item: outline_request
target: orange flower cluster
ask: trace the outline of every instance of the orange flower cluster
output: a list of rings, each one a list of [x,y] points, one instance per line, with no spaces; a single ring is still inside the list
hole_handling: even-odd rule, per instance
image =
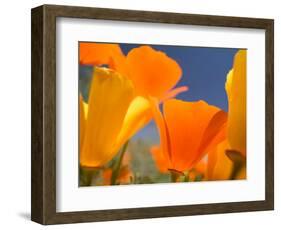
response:
[[[80,143],[81,147],[80,162],[83,166],[94,167],[99,167],[111,160],[125,142],[150,121],[152,117],[150,101],[149,98],[153,97],[159,100],[163,100],[188,89],[184,87],[173,89],[181,76],[181,68],[176,62],[161,52],[156,51],[147,45],[133,50],[126,56],[124,56],[119,46],[112,44],[84,43],[80,43],[80,64],[95,64],[94,74],[89,97],[88,105],[84,106],[89,108],[86,116],[82,117],[80,133],[81,138]],[[109,68],[97,67],[101,65],[108,65]],[[85,109],[80,113],[85,115]],[[157,71],[152,70],[155,67]],[[84,101],[79,104],[85,104]]]
[[[89,98],[87,104],[80,95],[80,165],[86,167],[101,167],[114,158],[122,146],[137,132],[153,118],[157,125],[160,138],[160,146],[151,146],[151,152],[158,168],[163,173],[170,172],[177,177],[175,181],[178,181],[180,176],[186,176],[188,171],[190,180],[195,180],[196,176],[203,175],[203,180],[210,180],[241,179],[246,177],[246,56],[246,50],[238,51],[234,59],[233,69],[228,74],[226,84],[226,90],[228,97],[229,108],[227,113],[216,107],[208,104],[204,101],[190,102],[174,99],[176,95],[187,90],[187,86],[175,88],[182,76],[182,71],[177,62],[162,52],[155,50],[149,46],[142,46],[133,49],[125,56],[117,44],[85,43],[80,43],[80,64],[94,65],[93,78],[90,89]],[[108,170],[104,175],[107,185],[112,171]]]

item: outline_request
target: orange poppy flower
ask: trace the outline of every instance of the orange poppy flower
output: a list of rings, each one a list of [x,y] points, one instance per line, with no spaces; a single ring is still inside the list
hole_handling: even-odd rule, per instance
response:
[[[227,119],[227,115],[225,112],[214,106],[208,105],[205,101],[191,102],[186,102],[175,99],[171,99],[163,102],[163,116],[161,113],[157,105],[153,107],[153,111],[159,131],[161,144],[160,147],[152,147],[151,151],[161,171],[165,169],[173,170],[181,172],[192,169],[203,157],[225,138],[224,128]],[[151,104],[156,104],[152,102]]]
[[[93,78],[90,89],[87,114],[83,116],[84,110],[80,100],[80,118],[86,117],[86,120],[80,120],[80,136],[83,141],[80,141],[80,162],[82,166],[95,167],[99,167],[105,164],[113,158],[124,143],[151,120],[152,116],[151,104],[148,97],[157,97],[159,102],[176,95],[188,89],[186,87],[182,87],[172,90],[173,86],[178,82],[181,76],[181,70],[177,63],[162,52],[156,51],[147,46],[142,46],[138,48],[132,49],[125,58],[119,46],[114,44],[80,43],[80,63],[101,66],[105,64],[113,69],[94,67]]]

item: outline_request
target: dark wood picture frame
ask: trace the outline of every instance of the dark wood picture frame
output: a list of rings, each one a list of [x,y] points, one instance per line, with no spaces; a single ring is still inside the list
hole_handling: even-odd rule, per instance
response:
[[[107,9],[82,7],[47,5],[32,9],[32,113],[32,155],[31,160],[32,166],[31,171],[32,175],[31,192],[31,220],[43,224],[56,224],[82,222],[101,221],[163,217],[236,212],[270,210],[274,210],[274,91],[274,20],[266,19],[231,17],[154,12]],[[56,17],[64,17],[111,20],[116,20],[136,22],[162,23],[230,27],[264,29],[266,36],[265,74],[266,78],[266,147],[265,174],[266,179],[265,186],[265,201],[257,201],[225,203],[156,207],[93,211],[65,212],[56,212],[56,21]]]

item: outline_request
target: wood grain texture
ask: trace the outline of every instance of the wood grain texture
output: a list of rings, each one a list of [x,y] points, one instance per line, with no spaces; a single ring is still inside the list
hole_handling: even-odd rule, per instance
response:
[[[42,159],[43,155],[43,6],[32,11],[32,20],[31,31],[32,35],[31,42],[31,50],[32,54],[31,61],[32,68],[31,69],[31,91],[32,89],[31,96],[32,103],[31,108],[31,129],[32,133],[31,144],[31,193],[31,219],[40,223],[43,223],[43,210],[44,206],[43,201],[43,163]]]
[[[274,206],[274,104],[273,91],[274,87],[273,72],[274,61],[273,20],[267,19],[246,18],[202,15],[122,10],[65,6],[45,5],[32,9],[32,131],[32,189],[31,219],[42,224],[53,224],[131,219],[206,214],[267,210],[272,210]],[[71,212],[57,213],[56,208],[56,21],[56,17],[64,17],[128,21],[133,22],[164,23],[190,25],[213,26],[247,28],[264,29],[266,33],[266,136],[266,200],[260,201],[209,204],[159,207],[124,209],[96,211]]]
[[[266,53],[265,62],[266,70],[265,77],[266,83],[265,87],[266,93],[266,122],[265,126],[266,130],[265,150],[266,154],[266,170],[265,174],[266,182],[266,200],[273,210],[274,208],[274,22],[273,20],[266,26]]]

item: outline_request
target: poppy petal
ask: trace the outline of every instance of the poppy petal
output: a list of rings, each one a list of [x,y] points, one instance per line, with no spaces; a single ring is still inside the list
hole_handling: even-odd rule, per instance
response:
[[[183,87],[178,87],[174,89],[171,90],[164,95],[165,96],[161,98],[161,101],[164,101],[175,97],[179,94],[188,90],[188,87],[186,86],[181,86]]]
[[[167,159],[163,156],[163,152],[162,152],[160,147],[158,146],[152,146],[150,150],[150,151],[157,166],[160,172],[164,173],[168,172],[169,164],[167,161]]]
[[[119,149],[126,141],[134,135],[137,131],[145,126],[152,118],[152,113],[149,101],[145,98],[140,96],[136,96],[131,102],[128,108],[128,110],[126,114],[119,134],[117,139],[115,148]]]
[[[87,125],[83,146],[80,156],[80,161],[81,165],[91,167],[98,167],[106,163],[114,157],[118,150],[115,147],[115,141],[117,138],[123,123],[127,111],[130,104],[134,97],[134,89],[131,81],[114,71],[104,68],[95,67],[94,71],[89,98],[89,107]]]
[[[79,115],[80,125],[80,146],[84,145],[83,144],[83,142],[85,134],[86,124],[87,120],[88,106],[86,102],[84,102],[84,101],[81,95],[80,94],[79,101],[79,107],[80,111]]]
[[[168,134],[167,126],[166,122],[160,111],[159,106],[158,100],[155,98],[149,97],[151,108],[155,122],[157,126],[158,131],[160,138],[160,148],[164,158],[165,158],[167,162],[168,168],[171,168],[171,164],[170,166],[171,161],[171,157],[169,133]]]
[[[229,113],[228,118],[228,138],[231,149],[241,152],[245,157],[246,147],[246,60],[247,62],[246,54],[247,50],[241,50],[236,53],[234,58],[234,62],[233,69],[229,73],[227,77],[226,85],[225,86],[228,97],[229,106],[228,113]]]
[[[96,66],[103,65],[107,65],[112,69],[117,71],[122,74],[124,73],[125,65],[125,57],[119,45],[115,44],[98,43],[88,42],[81,42],[79,45],[80,51],[80,64],[85,65],[92,65]]]
[[[226,131],[227,113],[221,110],[219,110],[212,118],[209,123],[205,131],[201,140],[200,146],[198,150],[199,153],[202,155],[197,157],[199,158],[210,151],[210,149],[212,149],[218,144],[226,138]],[[197,162],[196,160],[193,164],[194,164],[198,163]]]
[[[203,146],[201,141],[204,136],[215,136],[218,134],[216,132],[212,132],[213,135],[209,135],[206,131],[210,122],[215,114],[221,110],[216,107],[209,105],[204,101],[192,102],[187,102],[175,99],[172,99],[165,102],[164,103],[163,111],[169,135],[171,148],[171,159],[173,168],[179,171],[183,171],[191,169],[195,163],[201,160],[205,153],[201,152],[200,146]],[[208,146],[208,145],[212,139],[210,138],[205,138],[205,142],[204,145]]]
[[[208,157],[208,180],[229,180],[231,176],[233,168],[233,164],[231,160],[226,156],[225,152],[229,145],[227,141],[227,139],[216,146],[213,150],[209,152]]]
[[[149,95],[154,97],[161,98],[164,94],[175,86],[180,79],[182,72],[180,67],[175,60],[169,57],[163,52],[155,50],[149,46],[142,46],[137,48],[132,49],[128,54],[126,59],[126,63],[129,76],[133,82],[136,88],[137,93],[141,95]]]

